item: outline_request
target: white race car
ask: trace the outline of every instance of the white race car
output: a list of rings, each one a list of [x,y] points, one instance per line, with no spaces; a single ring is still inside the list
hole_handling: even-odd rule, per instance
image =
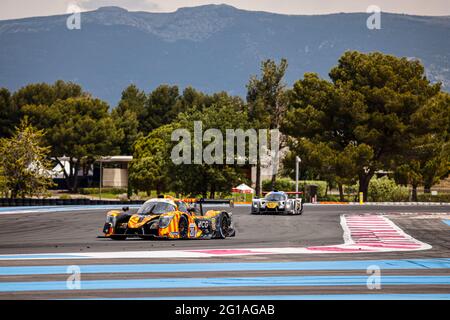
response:
[[[303,211],[303,203],[301,198],[297,198],[293,199],[289,198],[287,192],[277,191],[272,191],[267,194],[264,198],[258,199],[254,199],[252,202],[251,214],[267,214],[269,213],[284,214],[301,215]]]

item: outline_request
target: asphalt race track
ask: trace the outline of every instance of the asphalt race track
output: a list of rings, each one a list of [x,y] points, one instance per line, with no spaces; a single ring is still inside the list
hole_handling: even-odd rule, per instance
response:
[[[106,298],[157,299],[212,299],[216,298],[249,299],[450,299],[450,227],[447,223],[450,218],[450,206],[428,206],[308,205],[301,216],[250,216],[250,207],[242,206],[233,208],[233,218],[237,233],[236,237],[223,240],[138,240],[116,241],[99,238],[107,209],[31,209],[39,212],[24,212],[0,208],[0,299],[68,299],[77,298],[100,299]],[[352,241],[357,243],[351,247],[344,246],[344,227],[351,231]],[[78,269],[80,282],[70,282],[74,271]],[[372,272],[367,271],[379,268],[380,278],[371,278]],[[369,289],[368,281],[380,285]],[[359,249],[360,244],[369,246],[366,251]],[[342,224],[342,216],[347,217],[346,226]],[[378,230],[367,230],[369,224]]]

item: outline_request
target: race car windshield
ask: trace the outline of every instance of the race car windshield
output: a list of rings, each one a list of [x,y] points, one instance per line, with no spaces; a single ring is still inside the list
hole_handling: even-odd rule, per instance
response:
[[[141,215],[148,215],[152,214],[153,215],[157,215],[164,214],[164,213],[176,211],[176,210],[175,206],[169,203],[163,202],[148,202],[150,203],[145,203],[138,211],[137,213]]]
[[[285,196],[281,194],[268,194],[267,196],[266,194],[265,200],[270,201],[281,201],[285,200]]]

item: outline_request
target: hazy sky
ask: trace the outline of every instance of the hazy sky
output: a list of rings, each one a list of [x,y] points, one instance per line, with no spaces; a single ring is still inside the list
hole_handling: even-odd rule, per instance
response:
[[[102,6],[117,5],[133,11],[171,12],[180,7],[194,6],[214,3],[215,4],[225,3],[240,8],[248,10],[257,10],[288,14],[317,14],[341,12],[365,12],[369,5],[378,5],[382,11],[391,12],[424,15],[450,15],[450,0],[227,0],[216,1],[206,0],[91,0],[0,0],[0,20],[37,16],[42,16],[66,13],[69,4],[76,4],[84,10],[92,10]]]

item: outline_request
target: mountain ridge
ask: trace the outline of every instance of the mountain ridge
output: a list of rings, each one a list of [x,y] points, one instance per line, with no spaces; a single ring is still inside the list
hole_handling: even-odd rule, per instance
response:
[[[285,81],[290,85],[306,72],[316,72],[326,79],[329,70],[336,64],[339,56],[347,50],[374,51],[420,59],[426,67],[429,78],[434,82],[441,81],[445,90],[450,90],[450,42],[448,36],[450,29],[450,17],[416,16],[386,13],[381,14],[382,30],[370,30],[366,28],[367,13],[341,13],[322,15],[292,15],[237,9],[228,5],[204,5],[206,6],[181,8],[174,12],[158,13],[131,11],[118,7],[105,7],[81,14],[81,30],[67,30],[66,25],[67,15],[40,17],[0,21],[0,85],[14,90],[28,83],[44,81],[49,82],[59,79],[78,82],[89,92],[107,101],[114,106],[119,99],[121,91],[132,82],[148,92],[161,83],[176,84],[183,88],[190,85],[200,90],[211,92],[223,90],[245,97],[245,86],[250,76],[259,72],[260,61],[267,58],[280,59],[285,56],[290,64]]]

